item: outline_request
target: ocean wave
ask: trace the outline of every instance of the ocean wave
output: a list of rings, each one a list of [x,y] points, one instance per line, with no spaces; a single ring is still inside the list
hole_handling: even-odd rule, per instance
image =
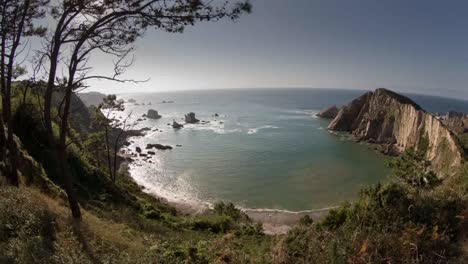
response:
[[[319,113],[319,110],[315,109],[296,109],[292,110],[286,110],[282,111],[282,112],[290,114],[303,115],[314,115],[315,117],[315,114]]]
[[[218,134],[223,134],[238,133],[242,132],[242,130],[238,128],[226,129],[224,125],[225,120],[220,120],[218,121],[213,121],[209,123],[199,124],[184,124],[184,127],[188,129],[195,130],[199,130],[211,131]]]
[[[332,207],[328,207],[317,209],[304,210],[294,211],[282,209],[259,208],[245,208],[239,207],[242,211],[261,212],[269,213],[269,212],[273,213],[277,213],[296,214],[312,213],[316,212],[327,211],[329,210],[338,208],[340,206],[330,206]]]
[[[262,126],[257,128],[253,128],[249,129],[247,133],[250,134],[254,134],[258,133],[259,130],[266,129],[275,129],[279,128],[279,127],[271,125],[265,125],[267,126]]]

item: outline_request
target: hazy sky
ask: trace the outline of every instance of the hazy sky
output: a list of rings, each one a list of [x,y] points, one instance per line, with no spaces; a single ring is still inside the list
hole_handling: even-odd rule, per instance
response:
[[[149,82],[135,85],[106,82],[93,82],[90,89],[107,93],[226,88],[276,87],[345,88],[373,89],[381,86],[403,91],[468,98],[468,1],[410,0],[252,0],[253,8],[252,14],[244,16],[237,22],[203,23],[187,29],[183,35],[149,31],[145,37],[137,42],[134,67],[127,72],[126,77],[141,79],[152,78]],[[104,70],[108,65],[109,59],[96,56],[92,59],[98,70]]]

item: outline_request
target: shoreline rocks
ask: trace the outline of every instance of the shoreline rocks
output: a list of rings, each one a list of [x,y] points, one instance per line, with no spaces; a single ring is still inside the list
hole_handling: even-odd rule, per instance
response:
[[[146,149],[151,149],[155,148],[159,150],[171,150],[172,148],[172,147],[168,145],[156,144],[147,144]]]

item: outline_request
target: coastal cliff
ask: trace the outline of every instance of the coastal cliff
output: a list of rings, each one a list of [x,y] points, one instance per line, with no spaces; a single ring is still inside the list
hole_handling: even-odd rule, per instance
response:
[[[383,145],[387,154],[400,154],[405,150],[411,148],[425,151],[427,159],[431,162],[431,167],[441,177],[451,174],[461,165],[463,158],[463,153],[456,139],[450,130],[444,126],[442,122],[430,113],[426,112],[418,105],[409,98],[383,88],[380,88],[373,92],[368,92],[352,101],[341,109],[333,121],[329,124],[328,129],[334,131],[342,131],[351,133],[356,139]]]

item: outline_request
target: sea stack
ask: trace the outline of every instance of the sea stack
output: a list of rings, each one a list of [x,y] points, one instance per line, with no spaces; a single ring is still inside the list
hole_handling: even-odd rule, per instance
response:
[[[315,115],[322,118],[325,118],[332,119],[336,117],[339,111],[339,108],[335,105],[325,108],[320,112]]]
[[[196,120],[195,113],[191,112],[185,115],[185,122],[188,123],[196,123],[200,121],[197,118]]]
[[[368,92],[352,101],[341,109],[337,115],[329,125],[328,129],[334,131],[343,131],[351,133],[356,139],[383,145],[389,153],[401,153],[407,149],[412,148],[426,150],[426,157],[431,163],[432,169],[440,176],[451,175],[460,167],[463,159],[463,153],[456,139],[450,130],[444,126],[438,118],[427,112],[410,99],[404,96],[383,88],[379,88],[373,92]]]
[[[174,120],[172,126],[174,129],[178,129],[183,128],[183,125],[178,123],[175,121]]]
[[[151,109],[149,110],[148,111],[146,117],[149,118],[154,119],[158,119],[162,117],[163,116],[159,115],[158,111]]]

